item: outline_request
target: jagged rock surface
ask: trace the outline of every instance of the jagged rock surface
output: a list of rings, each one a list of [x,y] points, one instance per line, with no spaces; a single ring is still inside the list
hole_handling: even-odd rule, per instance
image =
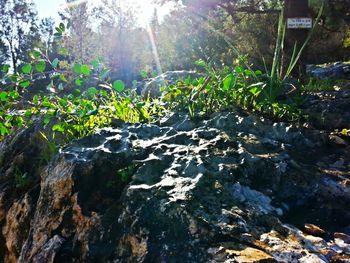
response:
[[[321,79],[339,79],[350,80],[350,63],[337,62],[333,63],[321,65],[308,65],[306,70],[308,74],[312,77],[318,78]]]
[[[78,140],[63,148],[47,167],[34,166],[32,183],[24,189],[16,187],[13,170],[20,163],[25,163],[28,170],[29,160],[19,162],[15,156],[29,156],[31,147],[20,149],[35,135],[35,130],[27,130],[0,145],[4,157],[0,159],[0,188],[2,194],[0,200],[0,222],[2,229],[0,236],[0,256],[8,262],[348,262],[350,253],[350,180],[349,146],[345,145],[339,146],[317,131],[302,131],[282,123],[274,123],[252,116],[247,116],[234,112],[216,114],[207,120],[193,122],[188,117],[174,114],[154,124],[125,125],[119,128],[107,128],[91,136]],[[313,224],[326,232],[318,236],[309,234]],[[41,145],[35,144],[39,154]],[[310,224],[307,229],[303,229],[304,224]],[[33,155],[32,166],[36,159]]]
[[[343,89],[345,90],[336,91],[310,92],[304,95],[304,100],[303,104],[304,112],[308,117],[310,123],[315,127],[319,129],[325,129],[330,130],[339,129],[350,128],[350,89]]]

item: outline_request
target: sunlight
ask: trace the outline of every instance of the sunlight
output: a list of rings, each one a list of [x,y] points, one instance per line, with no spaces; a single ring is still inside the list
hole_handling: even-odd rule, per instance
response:
[[[154,12],[154,10],[160,8],[151,2],[153,1],[151,0],[127,0],[126,3],[131,6],[132,6],[138,11],[137,14],[139,22],[141,25],[142,26],[147,26],[148,23]]]
[[[154,4],[152,0],[124,0],[121,2],[117,2],[123,5],[132,7],[135,11],[135,14],[140,25],[141,26],[146,28],[149,21],[153,15],[156,9],[158,14],[158,19],[160,20],[174,8],[174,3],[168,3],[161,6],[156,4]],[[73,7],[86,2],[90,2],[93,5],[100,5],[102,0],[77,0],[69,3],[65,3],[60,6],[60,9],[64,9]]]
[[[152,53],[154,57],[156,63],[157,71],[159,75],[163,73],[160,60],[157,49],[157,45],[156,40],[154,37],[153,30],[150,25],[150,21],[155,13],[156,10],[159,23],[163,18],[166,15],[174,8],[174,3],[169,3],[161,6],[153,3],[153,0],[125,0],[121,2],[116,2],[126,7],[131,7],[134,11],[139,25],[147,30],[152,49]],[[102,0],[77,0],[72,2],[63,4],[61,5],[61,9],[71,8],[80,4],[88,2],[93,6],[97,6],[102,4]]]

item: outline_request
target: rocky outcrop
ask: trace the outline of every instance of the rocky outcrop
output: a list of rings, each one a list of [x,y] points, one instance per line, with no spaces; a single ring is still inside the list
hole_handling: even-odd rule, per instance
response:
[[[350,80],[350,63],[337,62],[335,63],[320,65],[308,65],[306,70],[309,76],[321,79],[332,79],[336,80],[339,79]]]
[[[309,92],[303,95],[304,103],[303,101],[302,108],[304,109],[304,113],[308,118],[309,123],[314,127],[318,129],[333,130],[338,129],[340,130],[345,128],[350,129],[350,89],[343,89],[345,90],[335,91]]]
[[[14,191],[10,199],[2,196],[0,200],[2,230],[0,236],[1,256],[8,262],[348,262],[350,258],[350,210],[348,206],[350,200],[349,145],[338,146],[318,131],[302,131],[282,123],[273,123],[257,117],[232,112],[216,114],[205,120],[192,121],[185,115],[174,114],[153,124],[140,124],[109,128],[65,146],[48,166],[35,172],[40,184],[35,179],[31,186],[16,193],[16,185],[8,183],[13,176],[13,168],[17,165],[15,156],[21,155],[12,146],[16,143],[15,138],[1,144],[1,152],[13,157],[2,163],[0,186],[2,193],[10,194],[6,189]],[[24,143],[35,131],[28,131],[27,136],[21,137]],[[22,149],[25,157],[30,149]]]

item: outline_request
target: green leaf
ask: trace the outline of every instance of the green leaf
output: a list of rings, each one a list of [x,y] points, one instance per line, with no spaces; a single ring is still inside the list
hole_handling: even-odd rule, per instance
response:
[[[45,116],[44,120],[43,121],[43,122],[46,126],[49,122],[50,124],[51,117],[49,116]]]
[[[13,99],[17,99],[20,95],[17,91],[13,90],[14,91],[11,91],[8,93],[8,97],[9,96]]]
[[[5,127],[3,123],[0,122],[0,134],[1,136],[5,136],[5,135],[9,134],[9,130]]]
[[[64,56],[70,55],[69,54],[69,53],[67,49],[63,48],[59,48],[58,50],[58,54]]]
[[[2,102],[7,101],[7,92],[3,91],[1,92],[0,93],[0,101],[4,101]]]
[[[2,66],[2,72],[6,74],[9,72],[10,66],[11,65],[6,64]]]
[[[242,73],[243,72],[243,68],[239,66],[235,67],[234,71],[237,73]]]
[[[157,76],[158,75],[157,71],[152,71],[151,75],[153,78]]]
[[[64,82],[68,82],[68,81],[65,76],[64,74],[60,74],[59,77],[60,80]]]
[[[10,75],[10,80],[13,82],[17,82],[18,78],[18,76],[14,74],[12,75]]]
[[[145,77],[146,79],[148,75],[147,71],[144,70],[140,71],[140,73],[141,77],[145,79]]]
[[[100,90],[100,95],[106,98],[108,97],[108,92],[104,90]]]
[[[80,89],[75,89],[72,93],[73,96],[79,96],[81,93]]]
[[[61,125],[63,124],[55,124],[52,128],[53,131],[56,132],[64,132],[65,130],[63,126]]]
[[[223,89],[224,91],[228,91],[230,89],[234,86],[235,86],[236,80],[236,76],[232,75],[234,74],[229,74],[223,81]]]
[[[85,76],[89,76],[91,71],[88,65],[84,64],[82,65],[81,66],[81,73],[85,75]]]
[[[26,118],[30,118],[32,115],[32,111],[29,109],[25,111],[24,115]]]
[[[74,63],[73,71],[77,74],[81,74],[82,72],[82,65],[78,63],[76,63],[75,65]]]
[[[24,74],[30,74],[32,70],[32,66],[29,64],[25,64],[21,69]]]
[[[125,85],[123,81],[119,80],[116,80],[115,82],[114,80],[113,87],[116,91],[121,92],[125,89]]]
[[[57,59],[56,57],[52,62],[51,64],[53,68],[57,68],[59,61],[58,57]]]
[[[206,65],[207,65],[205,61],[201,59],[200,59],[196,61],[195,60],[195,65],[202,67],[206,67]]]
[[[61,22],[59,25],[59,29],[62,31],[60,32],[64,32],[65,30],[65,25]]]
[[[253,84],[247,87],[249,90],[249,92],[255,96],[258,96],[266,85],[264,82],[259,82],[254,84]]]
[[[79,79],[77,79],[76,78],[75,83],[77,86],[81,86],[83,84],[83,80]]]
[[[255,73],[256,76],[260,76],[264,73],[260,70],[256,70]]]
[[[251,76],[252,75],[252,71],[248,69],[244,70],[245,77],[246,76]]]
[[[17,126],[19,127],[23,126],[24,122],[23,118],[21,117],[16,117],[15,121]]]
[[[30,52],[29,55],[32,59],[36,59],[40,57],[41,55],[41,54],[40,50],[34,50]]]
[[[40,73],[44,72],[44,71],[46,67],[46,62],[43,60],[38,61],[35,65],[36,72],[37,71]]]
[[[54,38],[57,39],[57,40],[62,38],[62,32],[57,32],[55,33],[54,34]]]
[[[90,87],[87,91],[88,95],[93,96],[95,96],[97,93],[98,92],[96,88],[94,87]]]
[[[33,102],[36,106],[38,104],[39,100],[39,99],[38,95],[34,95],[33,100]]]
[[[67,99],[61,99],[58,101],[60,105],[64,107],[64,106],[68,105]]]
[[[350,131],[350,130],[346,129],[342,129],[341,134],[345,136],[347,136]]]
[[[28,80],[21,80],[19,83],[19,84],[22,88],[26,88],[30,85],[30,81]]]

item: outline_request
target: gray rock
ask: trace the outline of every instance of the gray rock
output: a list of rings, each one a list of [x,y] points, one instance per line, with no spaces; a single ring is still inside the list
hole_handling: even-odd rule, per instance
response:
[[[320,65],[308,65],[306,70],[308,75],[309,75],[316,78],[323,79],[332,79],[336,80],[341,79],[350,80],[350,64],[348,63],[336,62],[336,63]]]
[[[332,257],[341,253],[341,257],[347,257],[348,249],[339,234],[330,242],[306,234],[293,225],[301,222],[288,216],[297,208],[306,207],[299,215],[312,224],[316,218],[322,218],[331,229],[339,227],[331,216],[335,208],[344,223],[350,221],[348,206],[350,199],[350,188],[340,179],[320,171],[316,163],[333,164],[338,160],[347,160],[346,149],[335,145],[329,145],[320,138],[318,133],[297,129],[281,123],[275,124],[253,116],[245,116],[237,112],[227,112],[213,115],[210,119],[193,122],[185,114],[175,114],[160,121],[160,125],[150,124],[124,124],[114,128],[106,128],[88,137],[77,140],[62,148],[49,165],[37,171],[38,180],[29,188],[18,192],[12,182],[14,175],[13,170],[18,163],[21,152],[15,147],[16,137],[1,144],[1,151],[6,154],[0,167],[0,222],[2,229],[0,236],[0,257],[6,262],[220,262],[309,262],[331,261]],[[33,129],[27,131],[21,139],[24,146],[37,131]],[[316,215],[309,215],[309,207],[314,207]],[[31,159],[32,166],[39,160]],[[334,161],[327,161],[331,156]]]

